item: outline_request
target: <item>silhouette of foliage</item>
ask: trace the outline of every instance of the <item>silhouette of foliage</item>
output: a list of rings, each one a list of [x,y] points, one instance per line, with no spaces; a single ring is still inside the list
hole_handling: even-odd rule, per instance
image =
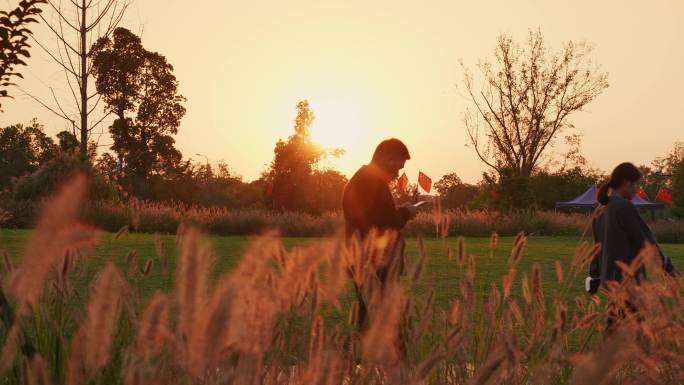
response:
[[[672,204],[674,213],[680,218],[684,218],[684,159],[679,161],[679,162],[673,170],[672,183]]]
[[[56,135],[58,140],[58,146],[61,151],[67,153],[72,153],[78,151],[79,147],[79,142],[77,137],[72,133],[68,131],[61,131]]]
[[[335,171],[316,171],[316,164],[327,155],[338,156],[341,152],[336,149],[328,152],[312,141],[310,136],[310,132],[315,116],[309,105],[308,100],[297,103],[297,115],[295,119],[294,132],[286,141],[282,140],[277,141],[274,151],[274,158],[269,168],[264,175],[264,179],[273,185],[272,198],[273,207],[278,210],[300,211],[309,212],[320,212],[337,208],[339,204],[343,187],[346,182],[346,178]],[[328,196],[330,200],[326,203],[313,201],[321,198],[322,188]]]
[[[106,200],[114,198],[116,193],[115,186],[96,171],[89,159],[83,159],[77,151],[65,152],[57,151],[51,158],[40,165],[34,172],[24,175],[16,180],[12,187],[13,198],[14,202],[29,201],[37,202],[56,192],[66,179],[75,173],[79,172],[89,176],[89,199],[93,201]]]
[[[456,173],[450,173],[445,175],[437,182],[433,185],[441,197],[441,203],[443,208],[462,209],[477,195],[479,190],[478,186],[465,183],[460,179]]]
[[[27,28],[28,24],[37,22],[36,16],[42,12],[38,5],[47,2],[44,0],[24,0],[20,2],[18,7],[10,11],[0,11],[0,98],[7,97],[11,97],[6,89],[9,86],[13,85],[12,80],[13,77],[23,78],[22,74],[16,71],[16,67],[22,65],[26,65],[25,59],[30,57],[28,38],[32,35],[32,31]],[[0,112],[2,112],[0,105]]]
[[[174,147],[175,141],[172,135],[176,134],[182,118],[186,111],[182,104],[186,99],[178,93],[178,82],[173,72],[173,68],[162,55],[146,50],[142,45],[140,38],[125,28],[116,28],[111,37],[100,38],[93,46],[93,71],[96,78],[96,87],[106,104],[106,109],[117,117],[109,128],[114,143],[110,149],[116,154],[122,183],[129,192],[141,197],[150,196],[149,179],[153,176],[173,175],[181,162],[182,154]]]
[[[607,74],[599,71],[593,66],[589,56],[592,47],[585,43],[567,42],[559,54],[550,51],[545,44],[541,32],[530,32],[527,47],[523,48],[508,35],[499,36],[495,51],[495,62],[484,61],[477,66],[481,75],[481,85],[477,83],[472,73],[464,66],[465,73],[464,80],[465,89],[474,106],[465,113],[465,121],[470,142],[480,159],[498,173],[508,176],[530,176],[535,171],[545,152],[554,142],[559,133],[573,126],[568,118],[573,113],[580,110],[608,87]]]
[[[539,209],[550,210],[554,210],[556,202],[571,199],[586,191],[588,187],[599,184],[603,176],[595,171],[587,170],[580,167],[575,167],[570,169],[559,170],[554,172],[542,171],[536,173],[530,179],[530,185],[534,199],[534,206]]]
[[[11,183],[12,179],[35,171],[44,163],[53,157],[55,152],[56,147],[54,141],[45,134],[43,127],[34,119],[30,124],[26,126],[19,124],[8,126],[0,129],[0,189],[8,187]]]

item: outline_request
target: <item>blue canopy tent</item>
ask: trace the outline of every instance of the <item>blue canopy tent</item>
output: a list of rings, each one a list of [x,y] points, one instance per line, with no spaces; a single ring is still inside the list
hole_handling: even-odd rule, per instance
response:
[[[596,185],[592,186],[582,194],[574,199],[569,201],[557,202],[556,204],[556,208],[594,208],[598,206],[598,203],[596,199],[597,188]]]
[[[598,206],[598,203],[596,199],[596,195],[598,188],[594,185],[582,194],[574,199],[569,201],[559,202],[556,203],[556,208],[594,208]],[[654,209],[664,209],[664,203],[656,203],[648,201],[636,195],[632,200],[633,204],[640,209],[650,209],[652,213],[654,217]]]

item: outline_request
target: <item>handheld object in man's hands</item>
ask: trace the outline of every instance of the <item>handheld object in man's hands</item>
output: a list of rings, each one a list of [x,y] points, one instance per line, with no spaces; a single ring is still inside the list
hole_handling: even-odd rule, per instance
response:
[[[600,285],[600,278],[596,278],[588,277],[585,280],[585,289],[588,293],[593,294],[597,293]]]
[[[411,205],[415,208],[417,208],[427,203],[427,201],[420,201],[414,204]]]

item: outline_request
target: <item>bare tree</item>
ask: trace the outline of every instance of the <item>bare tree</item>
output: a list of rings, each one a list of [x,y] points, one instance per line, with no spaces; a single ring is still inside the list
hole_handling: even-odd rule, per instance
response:
[[[464,86],[474,106],[466,111],[465,122],[470,142],[480,159],[499,173],[507,169],[520,176],[530,176],[539,163],[545,150],[552,145],[557,135],[573,125],[568,119],[570,114],[581,109],[608,87],[607,73],[601,72],[592,63],[589,57],[592,47],[585,43],[567,42],[560,53],[551,52],[544,44],[541,31],[529,33],[528,45],[523,49],[507,35],[499,36],[495,52],[495,62],[484,61],[477,64],[482,76],[482,85],[478,86],[471,71],[462,64],[465,71]]]
[[[74,133],[79,132],[79,148],[81,155],[87,156],[88,152],[87,146],[91,132],[106,119],[107,112],[93,122],[88,120],[92,114],[101,112],[98,108],[101,97],[95,92],[89,93],[89,83],[94,81],[92,75],[91,50],[92,43],[100,38],[109,36],[119,24],[129,3],[125,0],[67,0],[64,7],[61,0],[47,0],[49,7],[52,11],[53,16],[49,21],[43,14],[39,15],[56,40],[56,48],[52,49],[40,41],[33,39],[63,71],[68,88],[73,98],[74,108],[69,109],[56,95],[53,87],[49,87],[53,101],[49,102],[27,93],[31,97],[44,107],[72,124]]]

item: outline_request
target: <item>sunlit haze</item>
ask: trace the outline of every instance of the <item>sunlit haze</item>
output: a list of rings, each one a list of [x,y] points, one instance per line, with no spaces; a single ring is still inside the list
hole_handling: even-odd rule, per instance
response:
[[[292,133],[297,101],[308,99],[316,116],[311,136],[324,146],[344,148],[345,155],[329,162],[348,176],[369,159],[376,144],[387,136],[404,139],[413,156],[406,169],[413,183],[419,169],[436,179],[448,172],[457,172],[465,181],[476,182],[485,168],[467,144],[462,115],[468,103],[460,86],[463,75],[459,60],[473,69],[480,58],[492,58],[497,34],[509,33],[518,40],[525,39],[529,29],[541,28],[549,46],[557,48],[566,40],[586,40],[594,46],[593,58],[609,76],[610,87],[584,110],[570,118],[584,136],[582,152],[593,166],[606,170],[624,159],[644,164],[669,151],[676,140],[684,140],[681,92],[684,86],[684,1],[575,1],[571,2],[527,1],[240,1],[191,2],[172,0],[136,0],[121,25],[141,35],[144,47],[163,54],[173,66],[188,108],[176,138],[183,156],[227,162],[233,171],[250,180],[256,178],[272,159],[275,141]],[[21,87],[44,98],[50,98],[49,84],[69,107],[73,101],[64,83],[63,74],[36,45]],[[3,101],[2,126],[37,117],[51,135],[70,126],[15,90],[16,99]],[[37,38],[54,45],[53,38],[38,27]],[[105,134],[99,144],[110,143]]]

